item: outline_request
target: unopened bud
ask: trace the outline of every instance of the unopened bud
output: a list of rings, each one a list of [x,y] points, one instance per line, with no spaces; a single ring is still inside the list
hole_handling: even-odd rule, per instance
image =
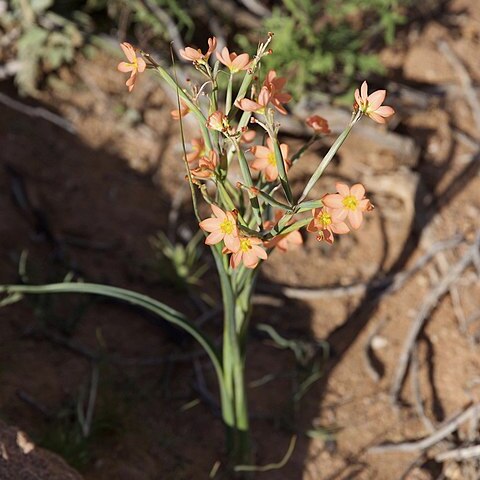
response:
[[[274,36],[274,33],[272,32],[268,32],[268,37],[270,37],[270,38]]]
[[[273,54],[273,50],[271,49],[270,48],[267,52],[268,55],[272,55]]]

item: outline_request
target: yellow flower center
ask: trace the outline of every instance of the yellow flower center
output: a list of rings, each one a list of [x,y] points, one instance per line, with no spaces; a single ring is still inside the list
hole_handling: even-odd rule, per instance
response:
[[[250,240],[247,238],[244,238],[240,239],[240,250],[245,253],[249,251],[251,248]]]
[[[358,202],[357,198],[352,195],[348,195],[350,196],[346,196],[343,200],[342,203],[346,209],[348,209],[354,211],[356,210],[358,206]]]
[[[327,212],[321,212],[317,217],[317,219],[321,225],[323,229],[327,228],[332,222],[332,220],[331,215]]]
[[[270,152],[268,155],[268,163],[272,166],[276,166],[275,152]]]
[[[227,218],[221,223],[220,228],[220,230],[226,235],[231,235],[234,230],[234,223]]]

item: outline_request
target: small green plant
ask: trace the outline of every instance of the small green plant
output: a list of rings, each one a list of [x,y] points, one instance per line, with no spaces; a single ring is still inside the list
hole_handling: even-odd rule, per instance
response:
[[[158,232],[156,236],[151,239],[151,244],[154,250],[158,266],[157,271],[161,281],[185,291],[193,286],[197,286],[200,280],[209,267],[201,261],[201,252],[200,243],[203,238],[202,232],[198,232],[185,244],[178,242],[174,243],[162,232]]]

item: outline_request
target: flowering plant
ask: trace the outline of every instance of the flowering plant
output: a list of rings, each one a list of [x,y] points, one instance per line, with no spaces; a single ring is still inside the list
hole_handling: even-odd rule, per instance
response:
[[[191,63],[206,80],[200,88],[192,84],[187,90],[148,54],[137,50],[126,42],[121,45],[128,61],[118,64],[119,71],[131,73],[125,85],[132,92],[141,73],[148,69],[156,71],[177,94],[178,104],[171,117],[181,122],[186,115],[193,115],[197,120],[201,136],[192,140],[190,152],[185,147],[183,159],[192,197],[194,211],[214,258],[221,285],[224,319],[222,348],[218,349],[213,342],[181,313],[151,298],[130,291],[109,286],[84,283],[65,283],[43,286],[3,286],[0,290],[14,296],[38,293],[80,292],[110,296],[144,307],[187,331],[197,340],[206,351],[214,367],[219,384],[222,418],[227,430],[227,446],[235,465],[251,463],[249,424],[244,374],[247,335],[254,288],[260,265],[276,250],[283,253],[302,245],[301,229],[314,234],[317,240],[333,244],[336,235],[342,235],[361,227],[364,214],[373,209],[362,185],[336,184],[336,193],[327,193],[320,198],[308,199],[309,194],[356,123],[365,115],[381,123],[394,113],[392,107],[382,106],[386,93],[383,89],[369,95],[366,81],[355,94],[355,103],[350,122],[328,151],[296,199],[287,174],[309,146],[324,135],[330,134],[328,122],[316,114],[305,121],[312,129],[312,138],[298,151],[292,154],[287,144],[279,142],[276,114],[286,115],[291,96],[284,90],[287,81],[271,69],[262,77],[261,64],[264,57],[273,53],[269,48],[273,34],[269,34],[267,40],[259,45],[256,55],[251,59],[246,53],[236,54],[225,47],[218,53],[216,38],[209,38],[207,52],[188,47],[180,51],[181,56]],[[228,79],[224,93],[219,89],[219,75],[226,75]],[[209,206],[210,216],[205,218],[199,197]],[[239,88],[234,92],[235,76],[242,76]],[[215,52],[217,60],[212,64]]]

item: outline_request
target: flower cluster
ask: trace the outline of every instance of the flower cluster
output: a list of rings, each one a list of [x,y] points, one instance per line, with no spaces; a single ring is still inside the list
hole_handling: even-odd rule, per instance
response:
[[[286,79],[278,76],[275,70],[268,71],[262,80],[256,74],[262,57],[272,53],[268,46],[273,34],[269,34],[268,40],[259,46],[256,54],[252,58],[246,53],[231,52],[226,46],[218,52],[216,37],[208,38],[208,51],[187,47],[179,52],[181,57],[189,62],[208,79],[200,88],[189,82],[190,91],[177,86],[177,93],[180,98],[177,109],[171,111],[172,119],[180,120],[187,115],[194,115],[199,123],[202,135],[190,141],[191,147],[185,158],[190,174],[188,178],[199,188],[203,197],[211,206],[212,216],[198,222],[206,236],[205,243],[211,246],[222,245],[218,251],[229,256],[230,268],[245,267],[253,270],[275,249],[284,252],[301,246],[303,242],[301,228],[315,235],[317,240],[333,245],[336,235],[346,234],[361,227],[365,213],[374,209],[365,195],[365,188],[359,182],[351,187],[343,183],[336,183],[336,193],[325,194],[317,200],[305,199],[342,143],[335,142],[307,183],[301,196],[295,201],[288,177],[289,172],[305,150],[323,136],[331,133],[328,121],[319,115],[311,115],[304,122],[314,131],[310,141],[293,155],[288,145],[279,141],[275,113],[288,114],[285,106],[293,98],[285,91]],[[391,107],[382,105],[386,95],[386,90],[379,90],[368,95],[368,84],[364,82],[355,92],[355,102],[351,122],[345,129],[343,139],[362,116],[367,116],[379,123],[384,123],[395,112]],[[146,69],[146,62],[129,43],[123,43],[122,47],[129,61],[120,63],[117,69],[132,73],[126,85],[132,90],[138,75]],[[176,83],[151,57],[145,56],[150,68],[155,68],[170,83]],[[229,81],[223,97],[216,79],[220,73],[227,74]],[[233,77],[243,73],[243,81],[235,96]],[[206,103],[200,101],[201,94],[209,96],[208,109]],[[208,62],[214,57],[218,61],[213,69]],[[234,178],[240,174],[243,178],[243,183]],[[305,218],[311,210],[313,216]],[[239,168],[234,168],[235,158]]]
[[[211,204],[213,216],[200,222],[199,227],[210,234],[206,238],[205,243],[209,245],[214,245],[223,241],[225,246],[222,253],[231,254],[230,261],[231,268],[236,268],[242,263],[248,268],[252,269],[256,267],[261,259],[267,259],[267,252],[260,246],[262,242],[259,238],[240,235],[236,219],[236,214],[233,210],[225,212],[214,204]]]

